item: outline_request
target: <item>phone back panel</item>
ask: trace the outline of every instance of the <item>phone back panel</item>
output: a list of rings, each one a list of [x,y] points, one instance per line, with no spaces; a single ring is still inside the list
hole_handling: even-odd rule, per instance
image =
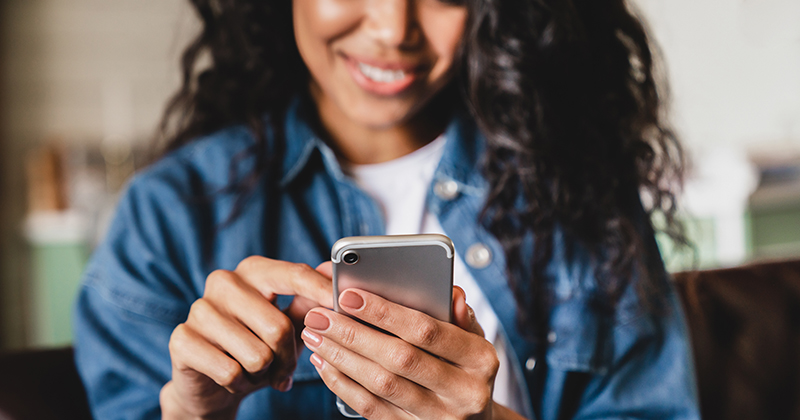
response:
[[[407,235],[356,237],[345,238],[337,242],[332,251],[333,262],[334,295],[338,297],[339,293],[348,288],[357,288],[371,292],[396,303],[421,311],[438,319],[449,322],[451,318],[452,278],[454,253],[452,243],[445,235]],[[354,264],[346,264],[341,257],[350,251],[358,254],[358,261]],[[338,299],[335,299],[335,307],[338,312]]]

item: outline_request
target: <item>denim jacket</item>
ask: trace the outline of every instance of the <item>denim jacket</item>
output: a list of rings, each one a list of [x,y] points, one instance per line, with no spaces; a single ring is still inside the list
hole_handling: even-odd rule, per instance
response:
[[[344,175],[333,153],[311,129],[297,100],[286,113],[281,167],[269,166],[233,219],[228,218],[236,207],[236,195],[225,191],[230,182],[230,161],[239,159],[239,177],[248,174],[255,164],[254,158],[239,158],[255,141],[246,127],[232,127],[200,139],[177,150],[134,177],[124,192],[105,241],[97,248],[85,272],[74,314],[76,361],[96,419],[129,419],[160,418],[159,391],[172,375],[167,341],[176,325],[186,320],[191,304],[203,295],[206,276],[215,269],[234,269],[246,256],[257,255],[315,266],[329,258],[332,244],[343,236],[384,234],[383,218],[375,202]],[[556,234],[555,251],[547,272],[554,296],[545,360],[535,359],[536,349],[515,327],[516,302],[507,283],[504,255],[498,241],[476,222],[487,193],[487,183],[479,169],[485,141],[469,117],[456,117],[447,129],[445,151],[427,196],[428,205],[462,256],[472,248],[488,249],[490,257],[467,267],[499,317],[515,374],[524,388],[528,416],[539,419],[699,419],[691,352],[685,323],[677,297],[668,284],[663,298],[668,310],[657,316],[644,310],[632,286],[625,292],[614,314],[601,314],[590,301],[595,287],[594,266],[588,254]],[[242,400],[238,419],[340,419],[334,396],[321,381],[305,350],[299,359],[292,390],[286,393],[264,388]],[[663,267],[656,251],[657,264],[663,274]]]

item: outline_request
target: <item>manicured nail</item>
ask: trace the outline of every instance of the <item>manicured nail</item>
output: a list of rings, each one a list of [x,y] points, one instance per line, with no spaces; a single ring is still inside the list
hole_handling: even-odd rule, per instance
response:
[[[350,290],[346,290],[340,297],[339,301],[340,305],[348,308],[354,310],[358,310],[362,308],[364,304],[363,298],[358,294]]]
[[[304,341],[312,347],[318,347],[322,341],[322,337],[314,333],[307,329],[304,329],[301,335]]]
[[[293,378],[290,376],[279,384],[277,388],[279,391],[284,392],[290,391],[293,385]]]
[[[310,355],[310,360],[313,365],[319,369],[322,369],[324,361],[323,360],[320,356],[315,353],[312,353],[311,357]]]
[[[305,319],[305,326],[321,331],[328,329],[330,323],[327,317],[317,312],[309,312]]]

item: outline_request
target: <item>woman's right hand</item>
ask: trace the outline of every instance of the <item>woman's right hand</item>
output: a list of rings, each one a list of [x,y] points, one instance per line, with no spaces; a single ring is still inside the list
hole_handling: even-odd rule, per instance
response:
[[[162,388],[160,397],[163,418],[234,418],[241,398],[257,389],[268,385],[285,392],[293,386],[291,380],[302,345],[298,335],[302,329],[304,317],[309,310],[317,306],[332,307],[332,287],[329,273],[323,274],[306,265],[274,260],[263,257],[253,256],[242,261],[234,271],[217,270],[210,274],[206,281],[204,296],[193,303],[187,321],[174,329],[169,342],[169,349],[172,362],[172,380]],[[292,304],[283,312],[275,306],[276,295],[295,295]]]

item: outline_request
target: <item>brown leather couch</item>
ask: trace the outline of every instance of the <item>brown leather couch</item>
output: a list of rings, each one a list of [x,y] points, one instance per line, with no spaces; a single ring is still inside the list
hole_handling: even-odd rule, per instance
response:
[[[704,420],[763,419],[767,420],[800,419],[800,260],[785,262],[772,262],[728,269],[681,273],[674,276],[682,299],[690,328],[695,357],[701,406]]]
[[[767,263],[729,269],[680,273],[675,275],[676,285],[685,307],[694,349],[701,405],[704,420],[770,419],[800,419],[800,261]],[[0,419],[17,420],[75,420],[90,419],[85,393],[74,366],[71,348],[57,350],[24,352],[0,357]]]
[[[74,420],[91,419],[84,389],[73,362],[73,352],[71,348],[64,349],[29,351],[7,354],[0,357],[0,420]]]

